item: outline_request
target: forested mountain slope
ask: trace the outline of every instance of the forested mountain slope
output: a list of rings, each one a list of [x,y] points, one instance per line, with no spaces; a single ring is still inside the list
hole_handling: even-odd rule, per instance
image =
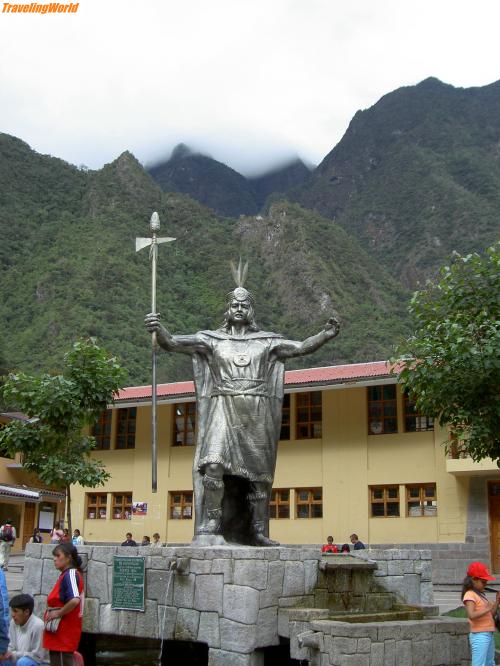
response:
[[[197,201],[209,207],[219,215],[234,217],[254,214],[260,211],[269,195],[277,192],[282,193],[305,182],[310,174],[310,170],[299,158],[257,177],[247,178],[226,165],[208,156],[193,151],[184,144],[178,144],[169,159],[146,169],[165,192],[178,192],[186,194]]]
[[[484,87],[464,89],[451,87],[431,77],[416,86],[401,88],[385,96],[371,108],[356,113],[342,139],[324,159],[304,185],[288,193],[289,197],[335,221],[358,238],[367,251],[405,285],[413,288],[420,281],[434,274],[453,250],[463,253],[483,249],[500,236],[500,81]]]
[[[93,335],[129,369],[129,384],[149,382],[150,340],[143,327],[143,315],[150,309],[148,250],[135,254],[134,237],[149,234],[148,223],[152,210],[159,210],[163,234],[177,237],[177,242],[160,247],[158,303],[164,322],[174,334],[219,326],[227,293],[233,286],[228,261],[241,255],[250,260],[248,287],[255,295],[260,326],[300,338],[315,332],[336,308],[344,324],[339,339],[303,362],[307,365],[386,358],[405,324],[406,292],[343,229],[318,215],[286,202],[275,202],[267,215],[236,220],[221,217],[182,194],[165,194],[130,152],[98,171],[82,171],[56,158],[39,155],[20,140],[4,134],[0,136],[0,235],[0,353],[8,366],[28,370],[57,370],[63,353],[77,336]],[[188,358],[161,353],[159,377],[162,382],[184,379],[192,375]]]

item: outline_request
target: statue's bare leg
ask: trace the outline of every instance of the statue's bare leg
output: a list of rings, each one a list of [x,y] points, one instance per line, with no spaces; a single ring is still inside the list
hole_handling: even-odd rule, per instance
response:
[[[204,513],[206,518],[199,527],[193,543],[197,545],[209,546],[210,545],[223,545],[226,543],[222,533],[222,501],[224,493],[223,466],[216,464],[210,464],[205,467],[202,480]]]
[[[247,496],[252,508],[252,519],[253,541],[254,545],[259,546],[276,546],[280,543],[270,539],[268,535],[269,527],[269,504],[271,487],[269,483],[253,482],[254,490]]]

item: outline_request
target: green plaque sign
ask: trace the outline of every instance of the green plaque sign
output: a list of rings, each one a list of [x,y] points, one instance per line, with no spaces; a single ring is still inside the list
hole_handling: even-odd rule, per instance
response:
[[[112,594],[112,608],[118,610],[127,610],[144,611],[145,597],[145,557],[137,556],[114,556],[113,569]]]

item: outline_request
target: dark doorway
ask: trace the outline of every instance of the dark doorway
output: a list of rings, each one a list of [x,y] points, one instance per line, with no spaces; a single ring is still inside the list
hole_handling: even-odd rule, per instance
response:
[[[308,662],[296,660],[290,657],[290,645],[288,640],[281,639],[281,644],[277,646],[272,646],[258,650],[264,654],[264,666],[307,666]]]
[[[208,651],[209,649],[207,644],[194,642],[166,640],[163,644],[163,649],[161,666],[207,666],[208,662]]]

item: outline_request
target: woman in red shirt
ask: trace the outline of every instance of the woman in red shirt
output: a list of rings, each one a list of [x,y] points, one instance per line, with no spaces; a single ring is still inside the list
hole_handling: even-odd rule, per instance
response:
[[[70,543],[62,543],[54,548],[53,553],[55,566],[61,573],[47,599],[47,609],[44,619],[46,623],[43,640],[43,647],[50,651],[50,666],[75,666],[74,654],[78,647],[82,631],[83,599],[83,579],[80,571],[82,562],[75,547]]]

